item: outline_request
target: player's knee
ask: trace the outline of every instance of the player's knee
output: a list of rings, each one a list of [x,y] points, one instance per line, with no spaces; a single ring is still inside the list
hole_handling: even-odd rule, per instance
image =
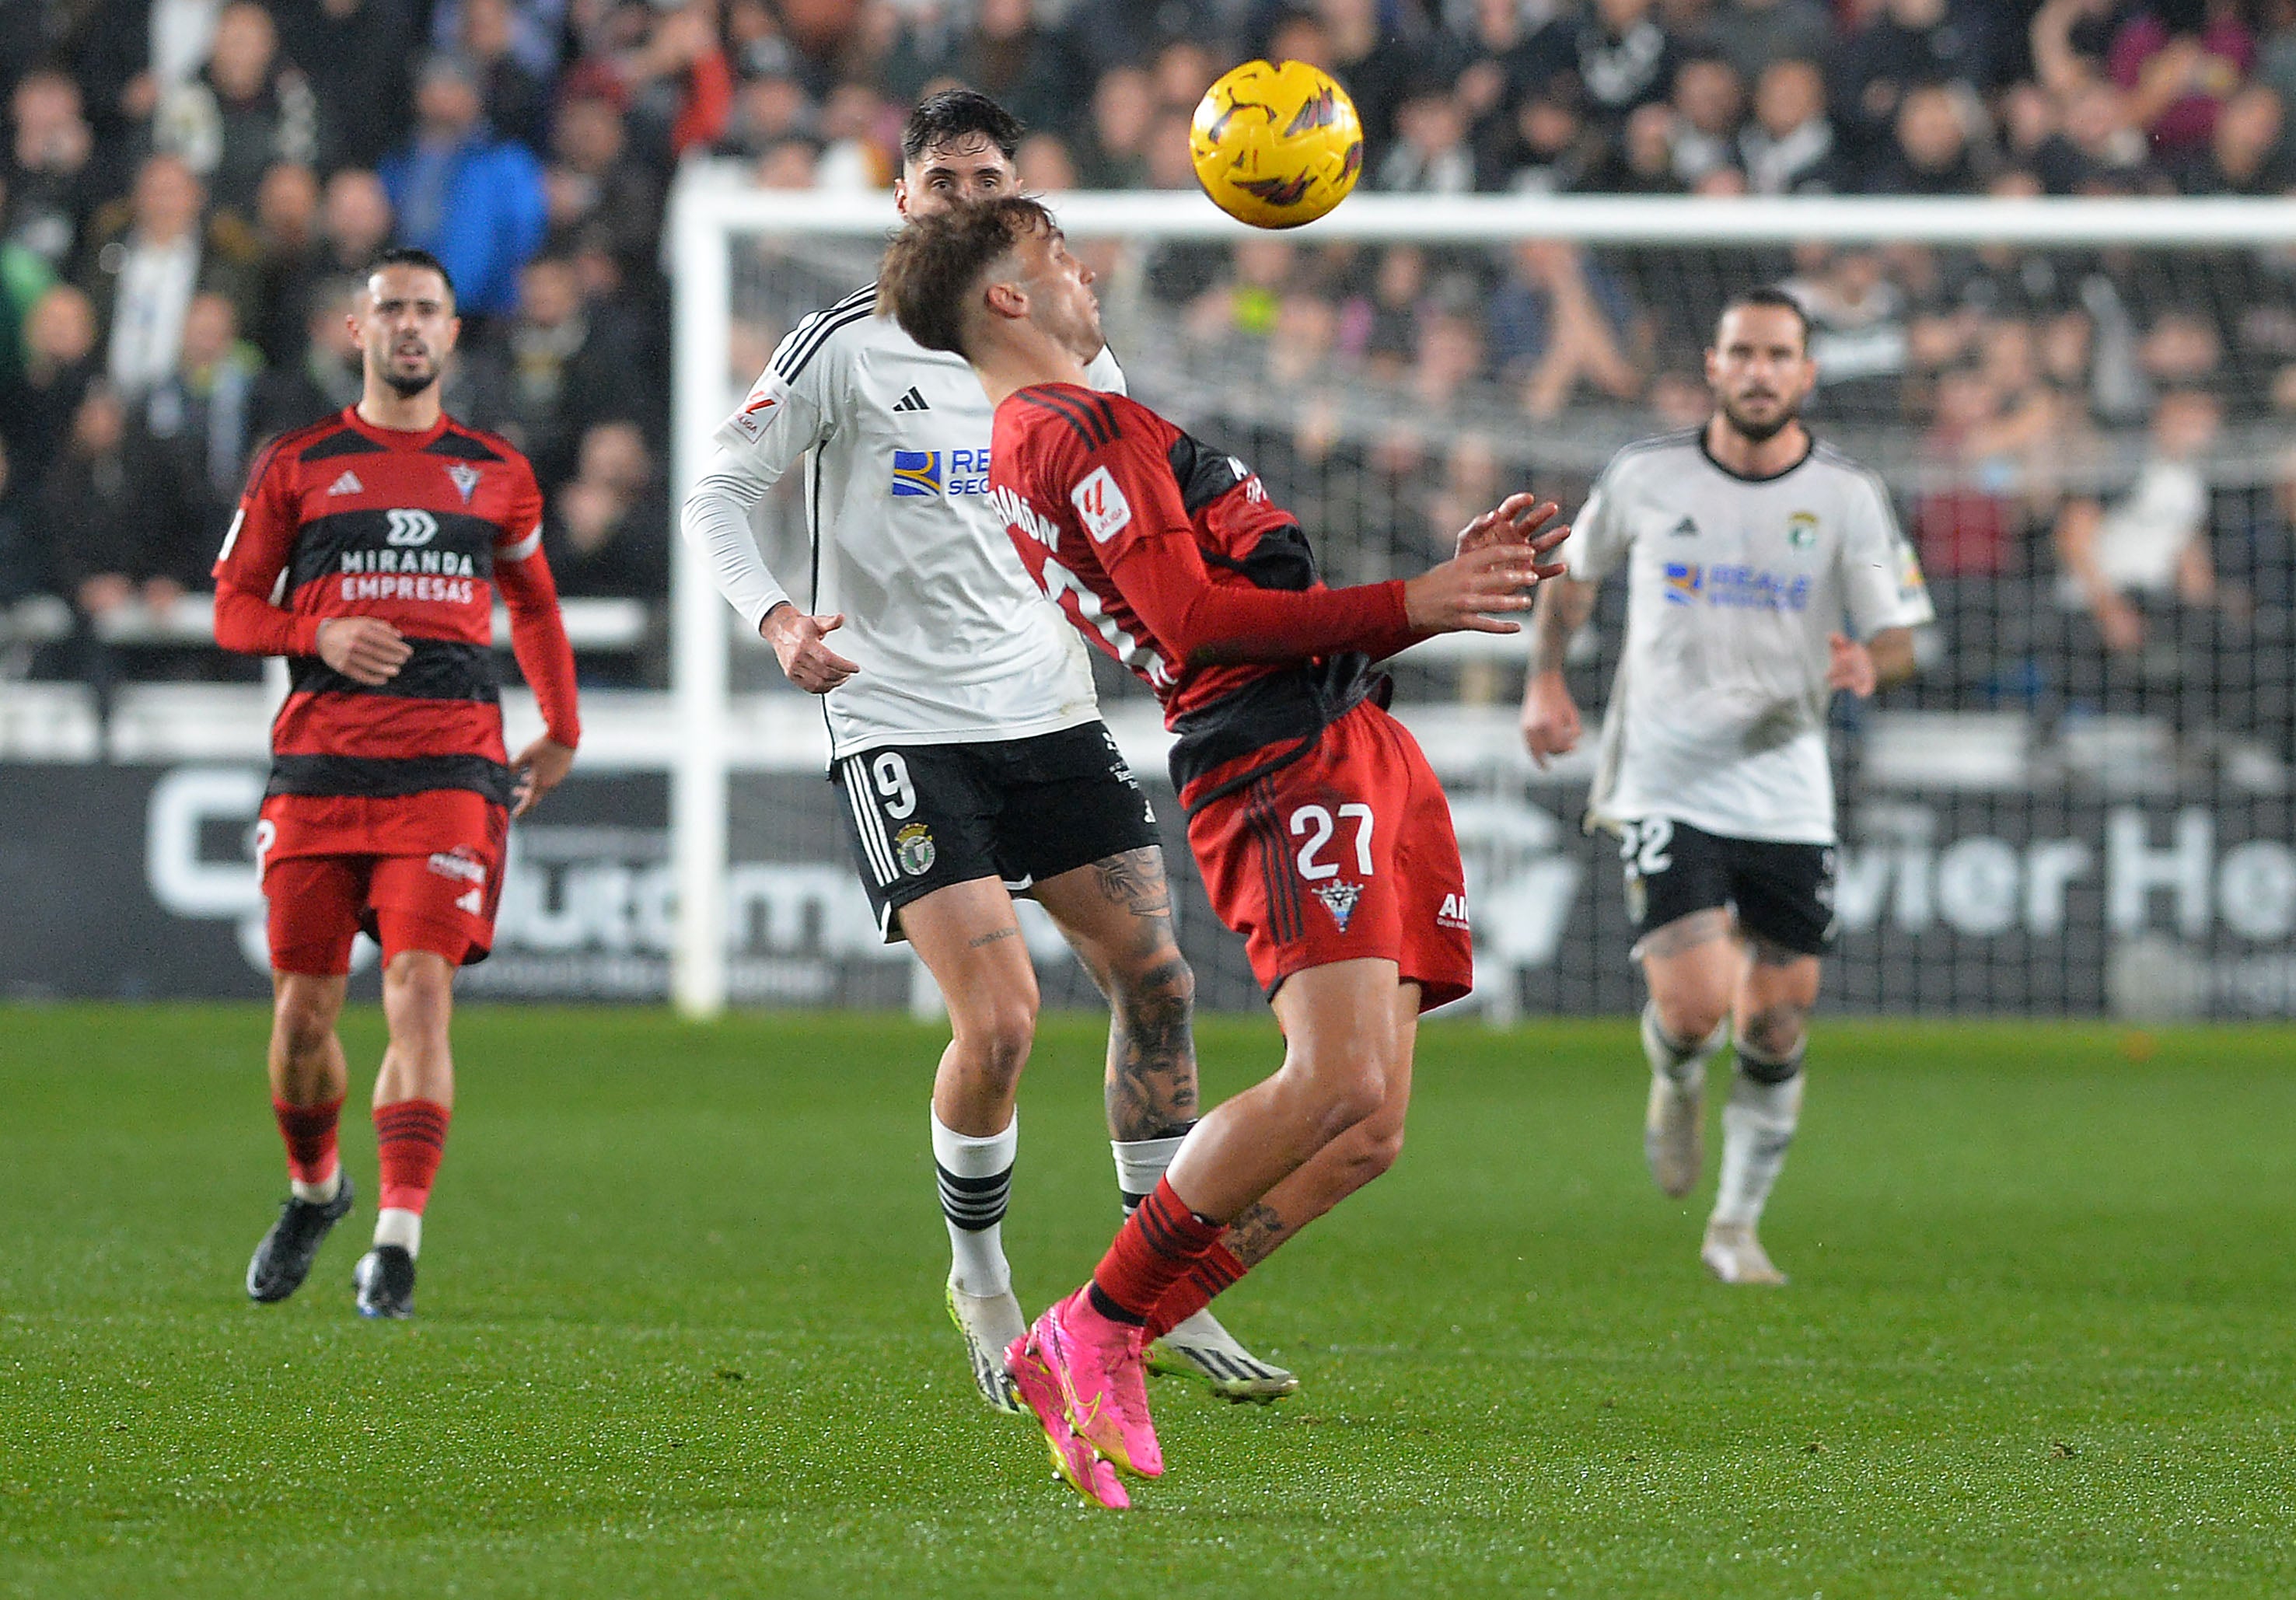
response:
[[[1653,1005],[1659,1023],[1670,1038],[1684,1041],[1702,1041],[1710,1038],[1728,1015],[1729,1008],[1726,997],[1684,993],[1653,993]]]
[[[1391,1064],[1388,1052],[1366,1041],[1355,1040],[1293,1057],[1284,1070],[1297,1080],[1317,1147],[1349,1136],[1381,1113],[1387,1104]]]
[[[974,1078],[1007,1089],[1016,1084],[1032,1048],[1039,1000],[1032,986],[1027,990],[976,997],[952,1012],[953,1036],[964,1070]]]
[[[280,996],[275,1008],[275,1036],[279,1051],[291,1062],[302,1063],[324,1055],[332,1038],[337,1008],[323,997],[290,991]]]
[[[1792,1078],[1800,1071],[1806,1032],[1806,1017],[1799,1007],[1765,1007],[1748,1019],[1738,1049],[1739,1069],[1759,1082],[1778,1083]]]

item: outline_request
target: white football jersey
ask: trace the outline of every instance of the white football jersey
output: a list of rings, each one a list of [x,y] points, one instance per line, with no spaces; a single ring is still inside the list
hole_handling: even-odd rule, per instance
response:
[[[1883,628],[1926,625],[1934,616],[1915,555],[1898,529],[1886,491],[1875,476],[1831,447],[1816,444],[1798,464],[1768,480],[1742,479],[1712,460],[1699,429],[1636,443],[1617,453],[1597,481],[1562,550],[1571,578],[1595,582],[1625,563],[1629,590],[1624,650],[1605,715],[1589,816],[1601,823],[1666,816],[1726,838],[1828,844],[1835,841],[1834,800],[1826,744],[1831,633],[1865,640]]]
[[[1030,581],[988,495],[993,411],[979,380],[961,356],[925,350],[876,309],[873,284],[798,324],[739,409],[717,430],[713,478],[728,470],[762,488],[803,461],[813,570],[810,611],[846,617],[824,643],[860,669],[824,698],[834,755],[888,743],[965,743],[1030,737],[1091,721],[1099,712],[1083,642]],[[738,594],[721,570],[719,583],[754,628],[768,608],[764,590]],[[1086,372],[1094,386],[1121,392],[1121,369],[1104,349]]]

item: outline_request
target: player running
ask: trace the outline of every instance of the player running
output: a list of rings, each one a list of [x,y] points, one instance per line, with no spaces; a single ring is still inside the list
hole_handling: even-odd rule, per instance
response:
[[[1562,552],[1570,576],[1541,591],[1534,620],[1521,731],[1538,762],[1576,747],[1582,726],[1563,677],[1564,648],[1589,616],[1599,581],[1624,562],[1629,577],[1626,636],[1588,803],[1588,822],[1619,833],[1628,911],[1649,991],[1641,1033],[1653,1075],[1644,1135],[1651,1173],[1665,1194],[1685,1195],[1701,1176],[1705,1069],[1736,1029],[1736,1075],[1725,1109],[1721,1177],[1701,1258],[1724,1283],[1782,1284],[1756,1229],[1799,1120],[1807,1022],[1820,989],[1820,956],[1834,940],[1835,815],[1824,724],[1836,689],[1864,697],[1914,671],[1912,629],[1933,619],[1922,574],[1877,478],[1812,438],[1798,415],[1816,379],[1802,309],[1784,292],[1759,289],[1734,299],[1722,313],[1705,366],[1718,409],[1706,426],[1626,447],[1601,475]]]
[[[907,939],[946,997],[953,1035],[934,1078],[930,1135],[953,1260],[945,1298],[985,1401],[1017,1412],[1002,1352],[1025,1325],[1000,1239],[1018,1147],[1015,1091],[1033,1042],[1039,993],[1012,897],[1029,892],[1048,912],[1112,1006],[1105,1104],[1119,1187],[1128,1210],[1152,1190],[1197,1112],[1191,972],[1174,939],[1163,860],[1150,805],[1100,718],[1086,656],[1021,571],[987,495],[991,408],[962,358],[922,349],[877,308],[874,283],[799,324],[716,439],[718,450],[684,508],[683,532],[707,553],[721,593],[773,646],[791,682],[821,696],[859,873],[887,939]],[[1014,191],[1020,124],[986,95],[956,89],[925,98],[906,124],[897,205],[912,220]],[[1157,1354],[1233,1399],[1274,1399],[1298,1388],[1293,1374],[1250,1355],[1206,1312],[1172,1327]],[[812,615],[793,603],[761,559],[748,518],[768,488],[803,460],[815,570]],[[1117,362],[1096,346],[1087,369],[1095,389],[1121,389]]]
[[[336,1033],[355,934],[363,929],[381,944],[383,1005],[390,1038],[373,1094],[381,1182],[373,1245],[355,1268],[356,1309],[365,1317],[410,1317],[423,1213],[443,1150],[454,1096],[449,1027],[454,970],[489,952],[509,823],[565,777],[579,737],[573,661],[541,545],[542,498],[528,461],[503,439],[460,425],[441,412],[438,382],[459,332],[451,282],[430,254],[397,248],[377,258],[351,324],[364,357],[363,398],[336,417],[283,436],[259,459],[215,566],[217,643],[237,652],[289,657],[291,689],[273,726],[274,767],[256,831],[276,998],[268,1060],[275,1112],[286,1145],[293,1192],[249,1263],[247,1291],[258,1302],[285,1300],[304,1282],[319,1245],[355,1198],[337,1155],[337,1120],[348,1090],[345,1055]],[[548,729],[512,760],[506,755],[491,649],[496,593],[510,609],[512,645]]]
[[[1155,689],[1176,735],[1171,767],[1213,907],[1241,934],[1287,1039],[1282,1070],[1201,1119],[1152,1193],[1125,1222],[1089,1283],[1047,1310],[1005,1353],[1021,1396],[1045,1428],[1056,1467],[1086,1497],[1113,1507],[1129,1503],[1111,1467],[1154,1477],[1162,1465],[1141,1378],[1143,1342],[1178,1310],[1199,1305],[1243,1270],[1221,1241],[1275,1224],[1268,1247],[1390,1164],[1400,1142],[1418,1012],[1468,993],[1472,960],[1462,868],[1445,798],[1416,743],[1381,707],[1385,684],[1370,663],[1439,630],[1514,631],[1481,613],[1526,609],[1525,587],[1562,568],[1535,564],[1563,531],[1529,537],[1556,509],[1521,494],[1470,525],[1457,558],[1414,579],[1332,590],[1321,586],[1305,536],[1242,464],[1193,439],[1136,402],[1095,390],[1085,367],[1103,344],[1092,278],[1038,203],[1009,197],[915,222],[890,250],[881,291],[905,329],[926,349],[962,351],[996,406],[990,481],[998,513],[1032,575],[1080,631]]]

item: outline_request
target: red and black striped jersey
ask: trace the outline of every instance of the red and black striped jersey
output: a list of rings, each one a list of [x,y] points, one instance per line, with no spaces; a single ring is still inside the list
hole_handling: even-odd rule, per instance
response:
[[[1185,794],[1193,780],[1275,745],[1303,751],[1329,722],[1375,688],[1369,664],[1412,643],[1400,581],[1327,589],[1302,530],[1241,460],[1204,445],[1135,400],[1064,383],[1021,389],[997,406],[992,443],[991,494],[1029,572],[1089,641],[1134,670],[1158,693],[1174,733],[1173,777]]]
[[[493,604],[498,588],[512,616],[513,644],[554,740],[571,747],[578,741],[573,668],[541,541],[542,497],[529,462],[504,440],[445,418],[420,433],[379,428],[351,410],[281,438],[258,459],[217,562],[217,639],[228,649],[290,657],[291,692],[274,725],[271,794],[388,797],[441,789],[471,789],[506,803],[511,790],[493,652]],[[359,684],[328,667],[316,652],[320,624],[346,617],[379,617],[398,628],[414,651],[395,677],[377,687]]]

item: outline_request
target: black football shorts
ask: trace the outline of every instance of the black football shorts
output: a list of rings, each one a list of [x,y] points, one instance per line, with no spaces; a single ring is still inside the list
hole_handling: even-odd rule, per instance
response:
[[[1718,907],[1733,908],[1740,930],[1803,955],[1822,955],[1831,948],[1837,934],[1834,899],[1836,849],[1831,845],[1737,839],[1716,835],[1669,817],[1654,816],[1622,824],[1621,849],[1628,912],[1638,939],[1691,913]]]
[[[833,764],[830,777],[843,789],[847,827],[864,887],[888,943],[901,939],[899,907],[949,884],[997,877],[1014,893],[1074,868],[1160,842],[1151,804],[1105,726],[1097,720],[1050,734],[1012,741],[879,747],[851,755]]]

